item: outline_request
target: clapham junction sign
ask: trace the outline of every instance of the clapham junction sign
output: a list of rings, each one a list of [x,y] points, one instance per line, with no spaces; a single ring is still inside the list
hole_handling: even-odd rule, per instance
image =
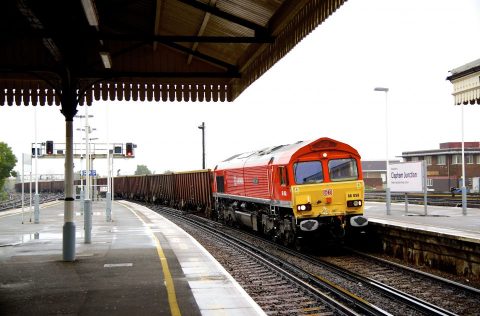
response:
[[[424,192],[426,187],[425,174],[426,176],[424,162],[420,161],[418,162],[414,162],[402,163],[394,164],[390,165],[389,176],[389,186],[392,192]]]

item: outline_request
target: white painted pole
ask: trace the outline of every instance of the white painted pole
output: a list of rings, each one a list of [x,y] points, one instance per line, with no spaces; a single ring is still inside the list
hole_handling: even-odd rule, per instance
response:
[[[427,202],[427,181],[427,164],[425,160],[423,162],[423,171],[424,175],[423,180],[424,200],[424,215],[427,216],[427,211],[428,207]]]
[[[29,221],[32,222],[32,196],[33,190],[32,185],[33,187],[32,178],[32,170],[31,172],[32,167],[30,164],[30,168],[29,177],[30,177],[29,182],[29,217]]]
[[[466,187],[465,166],[465,158],[464,137],[464,106],[462,102],[461,108],[461,112],[462,118],[461,117],[462,127],[462,189],[461,187],[462,195],[462,213],[463,215],[467,215],[467,206],[466,191]]]
[[[386,203],[386,211],[387,215],[391,215],[391,196],[389,184],[389,145],[388,138],[389,140],[388,133],[388,94],[389,88],[381,87],[377,87],[373,89],[376,91],[385,92],[385,130],[386,152],[386,183],[385,187]]]
[[[74,209],[73,186],[73,121],[66,120],[66,143],[65,166],[65,208],[64,215],[63,238],[63,261],[75,261],[75,248],[76,232],[74,218],[75,214]]]
[[[24,179],[24,170],[25,156],[26,155],[22,154],[22,192],[21,196],[22,214],[22,224],[24,224]]]
[[[35,140],[35,186],[34,207],[34,223],[37,224],[39,223],[40,212],[39,211],[39,202],[38,181],[38,152],[37,131],[37,107],[35,107],[34,114],[35,120],[34,118]]]
[[[90,172],[91,166],[90,157],[89,138],[90,128],[88,122],[88,107],[89,106],[85,105],[85,131],[86,153],[86,182],[84,206],[84,242],[88,244],[91,243],[92,214],[91,213],[92,207],[92,203],[90,193]]]

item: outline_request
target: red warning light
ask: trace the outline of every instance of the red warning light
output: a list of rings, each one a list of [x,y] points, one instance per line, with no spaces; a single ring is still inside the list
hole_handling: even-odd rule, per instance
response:
[[[126,156],[130,156],[129,157],[133,156],[133,143],[126,143]]]

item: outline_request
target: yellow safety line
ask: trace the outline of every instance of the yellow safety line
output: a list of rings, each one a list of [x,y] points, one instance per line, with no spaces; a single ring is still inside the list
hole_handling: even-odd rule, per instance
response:
[[[176,295],[175,289],[173,281],[169,268],[168,263],[160,243],[158,239],[150,228],[145,222],[133,209],[126,205],[122,203],[122,205],[128,209],[144,224],[155,243],[157,251],[159,257],[163,272],[165,283],[167,289],[168,299],[172,316],[179,316],[181,315],[177,300]]]

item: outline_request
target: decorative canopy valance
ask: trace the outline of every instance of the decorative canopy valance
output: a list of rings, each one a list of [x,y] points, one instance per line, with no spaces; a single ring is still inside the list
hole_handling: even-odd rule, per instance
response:
[[[453,85],[453,91],[454,101],[455,105],[466,104],[480,104],[480,59],[477,60],[462,66],[450,71],[451,75],[446,79],[451,81]]]
[[[70,1],[58,0],[42,1],[18,0],[0,2],[0,24],[2,43],[0,54],[0,105],[44,105],[61,104],[62,96],[66,88],[79,105],[90,104],[94,100],[203,101],[232,101],[339,7],[343,4],[345,0],[153,0],[131,1],[95,0]]]

